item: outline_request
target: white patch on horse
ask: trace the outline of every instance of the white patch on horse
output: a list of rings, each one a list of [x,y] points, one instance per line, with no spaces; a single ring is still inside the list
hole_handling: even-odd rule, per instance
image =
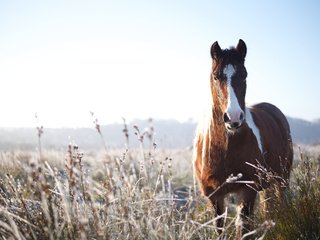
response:
[[[228,99],[228,103],[226,111],[228,114],[232,122],[236,122],[239,121],[241,111],[242,112],[243,112],[240,106],[237,98],[233,88],[231,84],[232,76],[233,76],[235,72],[235,68],[231,64],[227,64],[229,65],[226,65],[223,71],[227,78]]]
[[[263,150],[261,140],[260,132],[258,128],[254,122],[251,112],[249,108],[247,108],[245,109],[246,121],[248,126],[252,131],[256,138],[258,144],[259,150],[260,148],[261,153],[263,153]]]

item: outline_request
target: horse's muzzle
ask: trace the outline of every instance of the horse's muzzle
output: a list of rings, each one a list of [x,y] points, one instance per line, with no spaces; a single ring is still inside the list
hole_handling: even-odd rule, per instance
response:
[[[225,113],[223,117],[224,122],[226,127],[228,131],[234,132],[238,130],[243,124],[245,117],[244,119],[244,114],[242,111],[239,115],[238,119],[235,120],[230,118],[228,113]]]

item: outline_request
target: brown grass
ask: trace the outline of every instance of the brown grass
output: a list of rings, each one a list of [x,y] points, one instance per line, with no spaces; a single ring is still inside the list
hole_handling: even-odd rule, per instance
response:
[[[136,126],[136,135],[141,144],[138,149],[130,149],[128,141],[124,150],[114,149],[108,149],[104,138],[99,132],[104,150],[97,152],[90,151],[82,152],[81,147],[71,144],[63,151],[53,151],[44,149],[40,151],[13,151],[0,153],[0,239],[214,239],[218,237],[214,222],[212,209],[208,206],[207,202],[194,187],[193,172],[191,160],[192,150],[188,149],[168,150],[157,149],[153,136],[143,132]],[[276,231],[284,236],[277,226],[283,226],[286,220],[279,217],[283,208],[274,210],[271,221],[257,218],[255,236],[263,238],[286,239],[279,237]],[[299,177],[306,180],[313,186],[310,191],[317,191],[319,175],[314,172],[319,170],[317,160],[309,171],[312,176],[309,180],[305,178],[309,174],[302,171],[307,167],[297,160],[292,181],[298,185],[303,183]],[[225,239],[234,239],[235,211],[230,207],[227,214],[222,216],[225,220]],[[298,190],[294,188],[291,195],[296,201],[301,195],[295,195]],[[317,159],[319,154],[316,150],[309,159]],[[268,230],[274,221],[276,225],[273,231]],[[288,203],[288,210],[292,209]],[[311,194],[311,199],[316,196]]]

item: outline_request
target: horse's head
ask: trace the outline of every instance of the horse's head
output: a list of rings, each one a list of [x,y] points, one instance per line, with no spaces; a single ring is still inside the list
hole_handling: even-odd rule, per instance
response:
[[[213,100],[214,109],[218,112],[216,117],[220,118],[219,121],[223,121],[228,131],[234,132],[241,127],[245,119],[245,105],[246,83],[247,72],[244,63],[247,49],[244,41],[240,39],[236,48],[233,48],[222,50],[217,42],[213,43],[211,48],[212,64],[211,85],[211,89]]]

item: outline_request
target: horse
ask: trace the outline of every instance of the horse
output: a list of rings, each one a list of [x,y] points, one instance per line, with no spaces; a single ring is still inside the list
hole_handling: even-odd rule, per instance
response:
[[[207,120],[202,127],[198,127],[194,141],[193,156],[195,174],[202,192],[211,202],[215,210],[216,223],[218,231],[221,235],[223,224],[223,219],[219,218],[224,212],[226,196],[231,193],[238,197],[240,206],[239,217],[242,223],[240,234],[245,234],[252,230],[252,223],[250,219],[253,215],[255,200],[258,192],[269,188],[275,182],[264,178],[263,172],[272,173],[276,182],[280,184],[282,193],[288,186],[293,157],[292,141],[289,124],[283,113],[275,106],[269,103],[261,103],[248,107],[245,103],[247,70],[244,63],[247,52],[246,43],[240,38],[237,46],[222,50],[216,40],[211,47],[212,69],[210,77],[211,102]]]

